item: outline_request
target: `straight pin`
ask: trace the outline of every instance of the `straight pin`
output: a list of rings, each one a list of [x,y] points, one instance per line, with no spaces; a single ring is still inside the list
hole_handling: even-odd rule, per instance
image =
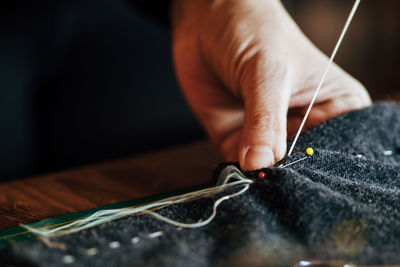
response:
[[[277,168],[285,168],[296,163],[304,160],[308,158],[308,156],[306,156],[302,158],[287,164],[282,166],[282,165]]]

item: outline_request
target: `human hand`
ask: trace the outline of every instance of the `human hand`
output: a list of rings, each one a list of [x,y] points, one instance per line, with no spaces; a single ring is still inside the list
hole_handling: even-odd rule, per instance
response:
[[[278,0],[175,0],[173,4],[173,53],[176,72],[183,91],[191,107],[207,131],[211,139],[229,161],[238,161],[243,169],[252,170],[273,165],[285,156],[287,136],[294,137],[329,59],[313,45],[303,34]],[[306,129],[342,113],[367,106],[371,103],[370,97],[362,85],[334,63],[330,69],[305,126]]]

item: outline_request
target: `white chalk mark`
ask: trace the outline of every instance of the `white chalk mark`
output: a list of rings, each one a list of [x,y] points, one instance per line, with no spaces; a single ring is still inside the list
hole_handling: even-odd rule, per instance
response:
[[[97,255],[99,251],[98,248],[91,248],[86,251],[87,255],[92,256]]]
[[[109,244],[109,248],[111,249],[115,249],[120,247],[120,242],[116,241],[111,242]]]
[[[382,153],[386,156],[390,156],[393,155],[393,151],[391,150],[387,150]]]
[[[162,231],[158,231],[153,233],[152,233],[148,235],[150,239],[151,238],[155,238],[163,235],[163,232]]]
[[[62,259],[65,264],[71,264],[75,262],[75,260],[73,256],[71,255],[64,255]]]

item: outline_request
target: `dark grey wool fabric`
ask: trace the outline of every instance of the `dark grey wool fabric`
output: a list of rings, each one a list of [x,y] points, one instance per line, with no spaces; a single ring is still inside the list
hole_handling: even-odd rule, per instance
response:
[[[296,149],[303,152],[308,145],[314,148],[315,154],[305,160],[286,168],[272,168],[263,170],[267,174],[264,180],[257,178],[259,172],[247,172],[255,181],[247,192],[222,204],[214,221],[205,227],[196,229],[180,229],[146,215],[122,219],[74,234],[52,239],[66,244],[66,250],[48,247],[40,241],[22,243],[2,250],[2,261],[15,265],[42,266],[253,266],[292,266],[300,260],[342,260],[360,264],[400,264],[400,105],[378,104],[363,110],[351,112],[332,119],[302,134]],[[185,222],[195,222],[210,215],[216,196],[166,208],[158,212],[171,218]],[[289,163],[305,155],[296,152],[293,156],[285,158],[282,163]],[[215,176],[227,165],[221,164],[216,170]],[[390,150],[393,154],[383,153]]]

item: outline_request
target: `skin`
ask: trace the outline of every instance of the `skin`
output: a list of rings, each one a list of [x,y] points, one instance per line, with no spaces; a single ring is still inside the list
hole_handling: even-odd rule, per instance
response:
[[[173,4],[173,54],[176,73],[184,94],[194,112],[205,128],[212,141],[220,150],[228,161],[239,161],[241,168],[245,170],[252,170],[271,166],[284,157],[287,149],[286,144],[287,139],[295,135],[329,59],[308,40],[278,0],[175,0]],[[330,70],[307,121],[305,129],[309,128],[328,119],[351,110],[362,108],[371,104],[370,96],[362,85],[337,65],[333,65]]]

